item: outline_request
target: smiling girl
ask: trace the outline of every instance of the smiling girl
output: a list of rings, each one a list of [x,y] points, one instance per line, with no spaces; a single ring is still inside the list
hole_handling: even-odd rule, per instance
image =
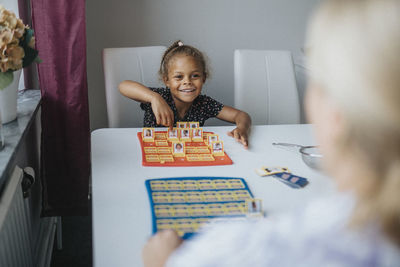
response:
[[[225,105],[201,93],[203,85],[208,77],[209,73],[205,59],[202,53],[197,49],[189,45],[185,45],[180,41],[176,41],[166,50],[162,58],[159,74],[164,83],[167,88],[149,88],[137,82],[127,80],[120,83],[119,88],[121,94],[134,100],[141,102],[141,108],[145,111],[144,120],[144,127],[152,127],[163,126],[171,128],[175,126],[177,121],[199,121],[201,127],[206,120],[213,117],[236,124],[236,128],[227,133],[248,148],[248,137],[251,124],[251,119],[247,113]]]

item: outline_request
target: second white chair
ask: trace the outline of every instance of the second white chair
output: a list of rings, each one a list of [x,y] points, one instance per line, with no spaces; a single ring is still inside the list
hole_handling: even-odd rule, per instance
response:
[[[254,50],[235,50],[234,55],[235,98],[234,96],[235,107],[249,113],[252,118],[253,124],[257,125],[268,124],[295,124],[300,123],[300,109],[292,56],[290,51]]]

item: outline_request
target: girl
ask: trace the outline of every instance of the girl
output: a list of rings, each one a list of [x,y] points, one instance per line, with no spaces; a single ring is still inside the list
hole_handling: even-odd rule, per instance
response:
[[[222,104],[207,96],[201,94],[202,87],[209,74],[203,54],[197,49],[191,46],[185,45],[180,41],[176,41],[167,49],[162,58],[159,74],[167,88],[149,88],[137,82],[131,81],[123,81],[119,86],[120,93],[134,100],[141,102],[141,108],[145,111],[144,120],[144,127],[155,127],[159,125],[165,126],[171,128],[175,126],[177,121],[199,121],[201,127],[205,121],[211,117],[215,117],[236,124],[236,128],[228,133],[247,148],[248,146],[248,137],[251,124],[251,120],[248,114],[244,112]]]
[[[316,138],[324,155],[323,162],[325,171],[333,178],[338,190],[336,197],[311,203],[303,209],[286,216],[239,224],[220,225],[183,243],[173,231],[160,232],[151,238],[143,250],[144,266],[163,266],[168,261],[167,266],[175,267],[184,266],[348,266],[356,267],[367,266],[400,266],[400,65],[400,0],[329,0],[324,1],[312,21],[308,37],[308,56],[311,80],[308,87],[306,107],[310,121],[314,123]]]

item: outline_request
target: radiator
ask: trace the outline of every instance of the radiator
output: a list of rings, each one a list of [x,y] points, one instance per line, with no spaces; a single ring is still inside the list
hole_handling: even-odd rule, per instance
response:
[[[23,173],[22,169],[18,167],[15,167],[14,171],[5,188],[1,196],[0,203],[0,267],[27,267],[34,266],[33,263],[32,233],[29,215],[29,207],[24,199],[21,184]]]

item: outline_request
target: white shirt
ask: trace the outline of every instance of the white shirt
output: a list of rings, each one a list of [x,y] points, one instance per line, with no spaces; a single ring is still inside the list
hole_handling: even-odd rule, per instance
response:
[[[190,240],[184,242],[182,246],[168,259],[167,267],[198,267],[271,266],[275,267],[288,266],[299,266],[310,267],[314,266],[329,267],[349,266],[353,267],[380,266],[400,266],[400,250],[383,238],[377,227],[369,227],[362,230],[349,229],[348,224],[354,204],[353,199],[348,195],[339,195],[326,199],[312,202],[305,208],[280,217],[269,217],[254,221],[238,223],[219,224],[197,235]]]

